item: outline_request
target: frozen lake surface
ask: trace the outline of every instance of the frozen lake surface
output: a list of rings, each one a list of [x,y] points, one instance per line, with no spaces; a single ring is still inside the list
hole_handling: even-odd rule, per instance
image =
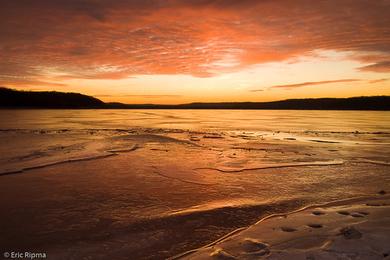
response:
[[[265,215],[292,210],[306,205],[362,196],[372,196],[380,191],[390,189],[390,112],[363,111],[211,110],[0,110],[0,204],[2,211],[0,218],[1,248],[42,250],[57,259],[78,259],[92,255],[94,259],[128,259],[129,255],[139,258],[165,258],[209,243],[237,228],[248,226]]]

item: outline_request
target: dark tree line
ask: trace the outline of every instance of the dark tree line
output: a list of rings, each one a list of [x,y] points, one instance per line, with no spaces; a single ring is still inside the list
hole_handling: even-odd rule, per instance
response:
[[[233,102],[211,103],[195,103],[176,105],[135,104],[109,103],[105,103],[97,98],[77,93],[67,93],[51,91],[41,91],[37,92],[31,91],[19,91],[6,88],[0,88],[0,107],[7,108],[95,108],[118,109],[285,109],[308,110],[390,110],[390,96],[355,97],[349,98],[328,98],[306,99],[293,99],[269,102]]]
[[[104,102],[96,98],[89,96],[77,93],[67,93],[51,91],[19,91],[6,88],[0,88],[0,106],[3,107],[24,108],[22,107],[31,108],[99,108],[104,106]]]

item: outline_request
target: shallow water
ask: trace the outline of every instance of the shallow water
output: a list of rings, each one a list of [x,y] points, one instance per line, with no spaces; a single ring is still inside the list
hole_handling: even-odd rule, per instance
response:
[[[356,111],[193,110],[0,110],[0,205],[4,211],[0,217],[0,230],[5,231],[0,240],[2,248],[37,248],[48,252],[57,259],[79,259],[83,257],[126,259],[129,254],[139,258],[164,258],[208,243],[237,228],[251,224],[264,215],[291,210],[305,205],[359,196],[369,196],[390,188],[390,112]]]

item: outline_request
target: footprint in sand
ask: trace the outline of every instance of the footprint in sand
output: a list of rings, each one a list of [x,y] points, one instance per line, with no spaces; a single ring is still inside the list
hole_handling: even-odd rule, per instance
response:
[[[352,213],[351,216],[355,218],[361,218],[365,217],[365,215],[355,212],[356,213]]]
[[[383,203],[366,203],[367,206],[379,207],[383,206],[387,206],[389,204]]]
[[[270,252],[268,245],[255,239],[252,239],[248,238],[246,239],[240,243],[243,251],[245,255],[246,254],[251,255],[255,257],[262,256],[269,254]]]
[[[213,251],[210,255],[210,257],[212,257],[213,259],[228,260],[232,260],[237,258],[233,256],[228,253],[222,249],[221,248],[217,248],[217,249]]]
[[[297,231],[297,229],[289,227],[281,227],[281,230],[284,232],[293,232]]]
[[[360,239],[362,237],[362,233],[360,232],[352,226],[350,227],[345,227],[340,230],[340,234],[346,239]]]
[[[316,228],[316,229],[324,227],[320,224],[308,224],[307,226],[311,227],[312,228]]]
[[[346,216],[351,214],[347,211],[338,211],[337,213],[341,215],[345,215]]]
[[[324,215],[325,213],[325,212],[317,210],[315,211],[313,211],[312,214],[318,216],[320,215]]]

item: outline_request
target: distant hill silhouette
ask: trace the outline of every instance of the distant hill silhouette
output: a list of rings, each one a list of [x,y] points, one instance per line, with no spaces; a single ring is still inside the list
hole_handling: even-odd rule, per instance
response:
[[[279,109],[302,110],[390,110],[390,96],[373,96],[371,97],[334,98],[301,99],[291,99],[279,101],[265,102],[232,102],[210,103],[193,103],[177,105],[166,105],[144,104],[133,104],[107,103],[106,106],[110,108],[135,109]]]
[[[193,103],[177,105],[136,104],[106,103],[96,98],[89,96],[77,93],[50,92],[44,91],[35,92],[31,91],[19,91],[6,88],[0,88],[0,107],[5,108],[87,108],[122,109],[284,109],[307,110],[390,110],[390,96],[353,97],[351,98],[327,98],[305,99],[291,99],[279,101],[267,102],[233,102],[211,103]]]
[[[100,108],[104,107],[105,103],[99,99],[89,96],[77,93],[67,93],[52,91],[19,91],[6,88],[0,88],[0,107],[4,107],[21,108],[25,107],[28,108]]]

